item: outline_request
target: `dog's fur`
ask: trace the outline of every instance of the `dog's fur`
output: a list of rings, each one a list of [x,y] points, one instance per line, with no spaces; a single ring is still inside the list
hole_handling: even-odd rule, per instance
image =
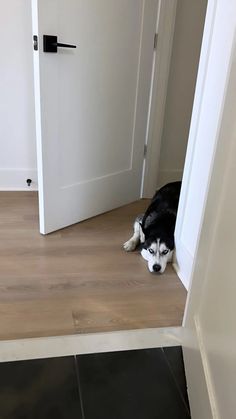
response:
[[[163,273],[167,264],[172,258],[174,247],[174,232],[177,212],[181,185],[181,182],[173,182],[164,186],[156,192],[150,204],[145,213],[137,217],[134,224],[134,234],[123,246],[126,251],[130,251],[135,250],[138,245],[141,244],[141,253],[144,259],[148,261],[148,267],[151,272]]]

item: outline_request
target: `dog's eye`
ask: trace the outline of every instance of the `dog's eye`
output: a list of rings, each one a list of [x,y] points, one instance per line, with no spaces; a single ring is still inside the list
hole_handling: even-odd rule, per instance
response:
[[[149,250],[150,254],[154,254],[154,251],[151,247]]]
[[[162,255],[166,255],[169,251],[167,249],[163,251],[162,254]]]

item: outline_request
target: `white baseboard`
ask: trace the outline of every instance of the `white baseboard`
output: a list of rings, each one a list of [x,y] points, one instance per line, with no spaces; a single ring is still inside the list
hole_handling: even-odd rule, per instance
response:
[[[205,378],[207,389],[209,399],[211,408],[212,414],[213,419],[220,419],[220,417],[216,400],[216,396],[215,394],[214,387],[211,376],[210,368],[207,354],[204,342],[200,320],[198,316],[194,316],[194,320],[199,348],[203,367]]]
[[[183,170],[160,170],[158,176],[158,187],[160,187],[170,182],[182,180]]]
[[[220,419],[215,407],[216,406],[212,383],[209,379],[210,375],[209,372],[210,370],[206,352],[203,342],[200,325],[195,315],[192,323],[187,327],[183,327],[183,354],[185,369],[187,383],[187,387],[190,406],[191,416],[192,419]]]
[[[31,191],[38,190],[37,171],[36,169],[11,169],[5,168],[7,169],[0,169],[0,191]],[[32,181],[31,186],[27,186],[26,179],[32,179]]]

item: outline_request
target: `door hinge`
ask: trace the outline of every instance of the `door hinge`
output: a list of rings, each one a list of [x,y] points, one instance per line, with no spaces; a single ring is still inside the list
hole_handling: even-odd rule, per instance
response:
[[[33,35],[33,47],[36,52],[38,49],[38,36],[37,35]]]
[[[158,37],[158,33],[155,33],[154,38],[154,50],[158,49],[157,48]]]
[[[144,158],[146,158],[147,152],[147,144],[145,144],[144,147]]]

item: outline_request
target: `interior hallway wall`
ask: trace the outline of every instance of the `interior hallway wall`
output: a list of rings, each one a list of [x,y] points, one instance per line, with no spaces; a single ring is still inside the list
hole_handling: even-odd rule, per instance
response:
[[[161,145],[160,162],[160,166],[158,178],[158,187],[170,181],[181,179],[182,175],[187,145],[195,88],[202,37],[206,12],[207,0],[178,0],[177,7],[175,28],[169,78],[168,84],[164,122]]]
[[[36,157],[36,145],[34,121],[33,73],[32,41],[31,18],[31,4],[30,0],[5,0],[1,2],[0,25],[0,51],[1,49],[0,61],[0,143],[1,150],[0,157],[0,190],[13,190],[28,188],[26,184],[26,179],[31,177],[34,182],[31,189],[37,186]]]

